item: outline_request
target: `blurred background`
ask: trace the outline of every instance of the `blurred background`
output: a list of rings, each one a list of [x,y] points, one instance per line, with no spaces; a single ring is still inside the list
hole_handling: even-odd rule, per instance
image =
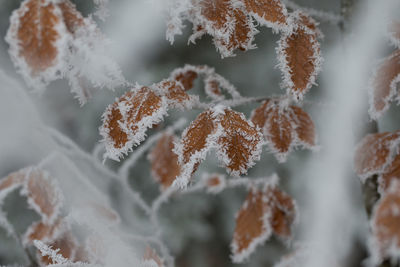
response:
[[[187,44],[192,25],[187,22],[183,35],[176,37],[173,46],[165,38],[165,15],[161,1],[135,0],[112,0],[109,4],[110,15],[105,22],[97,21],[99,26],[110,40],[110,52],[120,65],[126,80],[148,86],[167,77],[173,70],[186,64],[209,65],[238,88],[242,96],[266,96],[284,94],[284,90],[280,89],[281,73],[276,67],[277,63],[275,50],[279,36],[266,27],[260,27],[255,42],[258,48],[245,52],[237,51],[235,57],[221,59],[209,36],[205,36],[195,44]],[[81,107],[70,92],[67,81],[52,82],[43,94],[33,94],[15,70],[7,51],[9,46],[0,37],[0,67],[3,72],[0,82],[0,177],[29,165],[37,164],[54,149],[53,144],[36,127],[38,121],[61,132],[70,138],[85,151],[92,153],[101,138],[98,129],[101,124],[101,117],[106,107],[130,88],[121,88],[115,91],[105,89],[97,91],[85,106]],[[258,248],[246,264],[232,264],[230,258],[230,245],[235,225],[235,215],[248,193],[243,189],[229,189],[218,195],[199,193],[175,197],[162,206],[160,217],[164,231],[163,239],[176,259],[176,266],[183,267],[220,266],[271,266],[291,250],[274,237]],[[280,165],[271,154],[264,150],[260,162],[248,172],[250,177],[265,177],[276,173],[280,178],[281,188],[292,196],[298,203],[300,212],[300,223],[295,230],[307,227],[312,219],[307,214],[309,178],[303,170],[308,162],[319,157],[318,152],[302,150],[291,153],[286,163]],[[367,256],[365,236],[368,228],[359,181],[354,175],[349,174],[351,189],[351,202],[359,209],[352,219],[352,223],[359,224],[353,242],[348,251],[348,261],[344,266],[360,266],[362,260]],[[149,163],[145,154],[138,162],[130,176],[130,185],[138,191],[146,201],[151,202],[159,193],[159,186],[151,176]],[[33,211],[28,209],[24,198],[15,193],[6,198],[5,207],[9,219],[21,233],[38,217]],[[323,81],[330,72],[322,71],[318,79],[319,86],[314,86],[307,95],[304,108],[315,120],[318,133],[323,125],[317,119],[320,112],[332,109],[325,93],[326,87]],[[0,265],[26,264],[21,247],[0,228]],[[323,55],[341,42],[343,35],[339,26],[325,21],[320,21],[320,28],[325,37],[321,42]],[[13,10],[20,6],[20,0],[0,0],[0,35],[4,37],[9,26],[9,18]],[[340,0],[296,0],[298,5],[340,14]],[[400,109],[393,105],[389,112],[379,124],[381,132],[398,128],[397,120]],[[190,120],[194,119],[200,111],[194,110],[189,112],[173,111],[158,128],[149,132],[149,136],[183,116]],[[226,173],[224,169],[217,166],[215,157],[211,153],[196,173],[198,177],[204,172]],[[85,15],[90,14],[94,8],[93,1],[75,0],[78,9]],[[105,186],[112,198],[114,207],[118,211],[119,191],[111,183]],[[236,108],[248,117],[257,104],[251,104]],[[195,88],[191,93],[203,96],[201,82],[197,82]],[[115,170],[120,163],[106,161],[106,165]],[[353,127],[360,127],[369,119],[365,116],[364,121],[355,121]],[[142,221],[143,214],[137,211],[137,220]],[[368,102],[366,94],[360,98]],[[296,230],[294,241],[299,237]]]

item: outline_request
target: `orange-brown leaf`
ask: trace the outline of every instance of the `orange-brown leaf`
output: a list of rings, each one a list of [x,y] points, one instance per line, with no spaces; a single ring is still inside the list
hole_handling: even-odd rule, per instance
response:
[[[68,0],[63,0],[65,1],[61,1],[58,5],[60,7],[66,28],[72,34],[74,34],[78,28],[84,26],[84,18],[81,13],[77,10],[75,5],[71,2]]]
[[[249,193],[236,218],[236,224],[232,243],[233,257],[233,262],[241,262],[250,255],[257,245],[261,244],[269,238],[272,233],[271,227],[268,221],[269,214],[264,213],[271,211],[265,209],[265,204],[263,198],[264,195],[262,191],[252,190]]]
[[[399,81],[400,77],[400,50],[397,50],[384,60],[382,64],[378,68],[372,80],[371,90],[370,97],[370,107],[369,111],[372,118],[376,119],[382,115],[389,107],[390,103],[395,95],[397,91],[396,85]]]
[[[282,34],[279,42],[278,53],[279,65],[284,77],[283,86],[285,86],[289,93],[293,95],[297,99],[302,99],[304,95],[312,86],[315,82],[322,60],[320,53],[320,45],[317,39],[320,33],[316,28],[316,25],[310,17],[309,20],[304,13],[296,12],[292,15],[295,19],[297,24],[294,28],[292,32]]]
[[[356,173],[363,179],[374,174],[379,174],[383,172],[385,166],[390,163],[393,151],[397,145],[399,141],[398,139],[400,136],[399,132],[383,132],[385,133],[370,134],[363,138],[357,146],[355,153],[354,160],[354,165]]]
[[[54,241],[59,233],[64,230],[63,227],[63,223],[61,219],[57,219],[54,223],[50,224],[45,223],[42,221],[36,222],[31,225],[28,229],[25,234],[24,241],[25,244],[33,244],[34,239],[35,240],[39,240],[45,243],[46,243]]]
[[[23,3],[18,11],[17,10],[18,21],[13,20],[13,22],[18,24],[10,26],[16,31],[16,39],[18,40],[19,56],[23,57],[34,75],[47,69],[56,64],[57,57],[60,52],[57,47],[56,42],[61,37],[58,29],[61,19],[57,13],[56,7],[54,3],[43,0],[28,0]]]
[[[292,232],[291,230],[292,226],[296,219],[297,215],[297,211],[296,206],[294,200],[290,196],[276,188],[272,188],[270,193],[272,194],[271,197],[270,204],[269,204],[272,209],[272,215],[270,219],[270,223],[272,227],[274,234],[282,238],[286,239],[290,238]]]
[[[217,153],[220,159],[231,174],[235,176],[245,174],[250,167],[253,166],[255,161],[259,160],[262,143],[262,134],[252,123],[245,119],[244,114],[228,109],[228,108],[224,110],[224,114],[221,114],[219,120],[224,132],[219,138],[218,141],[219,148]]]
[[[400,154],[397,154],[391,162],[384,170],[379,180],[379,184],[380,190],[381,192],[386,191],[394,180],[400,181]]]
[[[169,105],[173,107],[185,108],[189,108],[191,104],[191,98],[185,91],[185,89],[179,82],[171,80],[165,80],[155,85],[158,89],[159,87],[160,94],[164,96],[168,99]]]
[[[296,125],[295,130],[300,141],[306,146],[312,147],[316,145],[316,137],[315,126],[311,118],[304,110],[299,107],[295,106],[291,106],[292,113],[291,114],[292,119],[295,123]]]
[[[160,183],[163,189],[168,188],[180,173],[180,167],[178,163],[178,156],[173,152],[174,142],[178,139],[174,134],[165,133],[164,134],[153,149],[149,155],[153,177]]]
[[[189,70],[188,71],[176,73],[174,77],[173,78],[177,81],[181,82],[185,90],[186,91],[187,91],[193,88],[194,82],[198,75],[195,71]]]
[[[74,261],[74,257],[78,248],[78,243],[75,237],[70,232],[66,232],[59,238],[53,242],[49,243],[49,246],[54,250],[58,250],[57,254],[58,254],[71,261]],[[44,256],[38,255],[40,262],[46,266],[52,264],[57,264],[48,256]]]
[[[121,96],[118,100],[108,107],[103,116],[103,124],[100,130],[106,144],[107,156],[113,159],[117,160],[129,151],[133,146],[138,144],[144,140],[147,129],[160,122],[167,111],[167,104],[164,98],[159,96],[148,87],[142,87],[140,88],[135,88]]]
[[[247,12],[253,14],[259,23],[265,24],[268,26],[281,27],[287,25],[287,12],[286,8],[280,0],[244,0],[244,2]]]
[[[372,220],[372,232],[373,236],[374,248],[378,251],[372,251],[372,253],[376,253],[381,258],[389,258],[394,250],[398,251],[400,247],[400,183],[394,182],[390,187],[386,194],[384,194],[381,200],[377,204],[375,208]]]

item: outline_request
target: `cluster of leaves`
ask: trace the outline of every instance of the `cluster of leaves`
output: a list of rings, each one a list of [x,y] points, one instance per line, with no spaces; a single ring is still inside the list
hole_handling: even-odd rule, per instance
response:
[[[208,66],[187,66],[174,70],[167,79],[149,86],[137,85],[120,97],[105,110],[100,131],[106,150],[105,157],[118,161],[145,140],[147,130],[161,122],[170,109],[178,108],[184,110],[196,108],[204,109],[182,133],[180,139],[167,129],[149,154],[153,175],[164,191],[176,185],[182,188],[187,186],[199,165],[210,151],[214,150],[220,162],[231,176],[244,175],[260,158],[263,145],[267,144],[280,162],[284,162],[288,154],[296,147],[314,148],[316,144],[315,126],[310,116],[300,107],[292,104],[292,99],[299,102],[314,83],[322,62],[318,39],[322,37],[315,21],[302,11],[289,12],[280,0],[259,1],[255,0],[189,0],[172,2],[167,30],[168,40],[173,41],[173,35],[181,32],[183,19],[192,21],[194,34],[189,38],[192,42],[206,33],[214,37],[214,42],[222,56],[232,56],[236,49],[247,50],[256,47],[252,44],[257,31],[255,23],[270,27],[281,36],[277,50],[279,65],[283,75],[282,87],[287,90],[286,95],[276,98],[267,98],[253,111],[250,120],[243,114],[232,109],[230,105],[247,99],[241,96],[233,85]],[[101,54],[105,51],[105,40],[91,16],[85,18],[69,0],[25,0],[12,16],[10,28],[6,38],[10,46],[9,52],[16,67],[29,85],[37,89],[43,88],[56,79],[67,78],[72,90],[83,105],[90,95],[89,86],[113,88],[125,83],[117,64]],[[31,244],[37,239],[36,245],[44,256],[39,258],[42,263],[59,263],[53,256],[75,262],[102,263],[102,246],[98,236],[75,236],[70,223],[61,213],[62,201],[54,196],[61,196],[44,171],[29,169],[10,175],[0,183],[0,196],[20,186],[28,197],[28,202],[42,217],[42,221],[33,224],[26,233],[25,244]],[[292,227],[298,215],[295,201],[279,189],[276,182],[254,184],[250,180],[246,186],[249,193],[237,215],[232,244],[233,262],[243,262],[259,244],[263,243],[273,234],[285,240],[291,239]],[[220,173],[202,180],[210,192],[219,193],[226,187],[230,180]],[[206,95],[212,100],[208,103],[201,103],[198,96],[189,94],[197,77],[202,79]],[[118,223],[118,215],[108,207],[89,205],[91,210],[102,214],[114,223]],[[163,262],[150,248],[144,258],[162,267]],[[96,0],[97,5],[103,6],[106,1]]]
[[[400,131],[393,132],[385,132],[370,134],[364,137],[357,146],[355,153],[354,162],[355,171],[363,182],[372,177],[376,176],[378,183],[378,191],[380,194],[380,200],[375,204],[371,220],[372,237],[370,241],[370,247],[371,259],[375,265],[387,259],[395,260],[399,259],[400,239],[399,225],[400,221],[400,202],[398,196],[400,189]],[[376,120],[382,116],[389,108],[390,104],[393,100],[398,99],[397,85],[400,80],[400,60],[399,39],[400,41],[399,23],[395,21],[390,24],[389,29],[390,40],[395,45],[396,49],[391,55],[382,60],[375,71],[370,82],[370,92],[369,90],[370,102],[369,113],[372,119]]]
[[[41,220],[31,224],[25,232],[22,239],[22,244],[26,247],[32,246],[38,240],[57,251],[57,254],[67,259],[71,262],[77,262],[98,263],[102,262],[102,255],[98,251],[100,246],[102,246],[102,237],[91,234],[83,235],[73,230],[72,223],[67,217],[68,213],[64,201],[63,193],[56,181],[48,172],[37,167],[28,167],[10,174],[0,181],[0,204],[2,204],[7,196],[15,190],[19,189],[22,196],[26,196],[28,206],[41,216]],[[119,223],[119,215],[106,203],[87,202],[89,203],[80,203],[87,214],[92,214],[97,218],[111,225]],[[37,250],[37,258],[38,262],[41,266],[45,266],[56,263],[52,257],[41,255]],[[19,238],[11,225],[3,225],[8,231],[10,235]],[[5,213],[1,211],[2,215],[5,217]],[[6,219],[3,223],[9,223]]]
[[[224,0],[189,0],[185,1],[175,1],[170,9],[170,18],[167,25],[167,38],[173,43],[174,35],[182,33],[183,20],[187,20],[193,23],[193,33],[189,39],[193,43],[205,34],[211,35],[217,48],[222,57],[233,56],[236,49],[246,51],[256,47],[253,43],[254,37],[258,32],[255,24],[272,28],[274,32],[280,33],[281,37],[276,50],[278,55],[279,66],[283,75],[282,87],[297,98],[301,99],[314,83],[321,66],[322,60],[320,53],[320,46],[318,40],[322,35],[317,27],[317,23],[305,13],[300,11],[288,12],[284,4],[279,0],[268,0],[264,1],[252,0],[240,0],[236,1]]]

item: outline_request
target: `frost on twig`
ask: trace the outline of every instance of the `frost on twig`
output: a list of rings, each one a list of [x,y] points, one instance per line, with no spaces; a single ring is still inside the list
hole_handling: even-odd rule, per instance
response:
[[[102,88],[106,87],[111,89],[126,83],[119,68],[115,61],[106,55],[106,46],[108,41],[104,37],[91,17],[84,18],[73,3],[68,0],[57,1],[53,0],[26,0],[22,2],[21,7],[13,12],[10,22],[10,26],[5,40],[10,44],[9,53],[17,69],[21,73],[27,84],[37,90],[42,91],[51,82],[61,78],[68,79],[72,91],[83,105],[91,95],[90,87]]]
[[[201,162],[205,159],[208,152],[212,149],[216,149],[218,158],[223,166],[225,166],[229,173],[234,176],[245,174],[249,168],[253,166],[260,157],[263,142],[261,133],[258,128],[254,126],[252,122],[246,120],[243,114],[240,113],[223,106],[217,106],[205,111],[199,115],[183,133],[180,142],[175,145],[175,152],[178,156],[179,163],[182,167],[180,176],[173,182],[180,187],[185,187]]]
[[[68,263],[68,260],[58,253],[59,252],[59,248],[55,250],[45,244],[39,240],[36,240],[35,239],[34,244],[39,251],[40,251],[41,255],[45,257],[46,256],[50,258],[54,263],[59,264],[63,264]]]

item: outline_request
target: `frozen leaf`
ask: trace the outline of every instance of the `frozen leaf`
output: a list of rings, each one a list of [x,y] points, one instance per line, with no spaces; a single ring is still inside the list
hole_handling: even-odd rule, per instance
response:
[[[226,184],[226,179],[225,175],[214,173],[216,174],[204,174],[202,179],[205,184],[205,185],[207,188],[207,192],[215,194],[220,193],[225,188]]]
[[[161,259],[153,249],[149,246],[147,246],[145,252],[143,256],[143,259],[146,263],[147,261],[156,263],[156,266],[159,267],[164,267],[163,261]]]
[[[105,87],[114,88],[125,82],[118,66],[113,60],[105,55],[105,45],[107,41],[100,32],[95,23],[90,17],[86,18],[78,11],[73,3],[68,0],[53,1],[43,0],[24,0],[20,8],[13,12],[10,22],[10,27],[7,34],[6,39],[10,46],[9,52],[16,67],[23,76],[27,84],[37,90],[42,90],[51,82],[61,78],[67,78],[71,86],[71,91],[78,97],[81,104],[85,103],[90,94],[88,89],[83,85],[86,81],[88,87]]]
[[[151,164],[151,168],[153,177],[160,183],[163,190],[169,187],[180,173],[180,167],[178,163],[178,156],[173,152],[174,144],[178,139],[174,134],[165,133],[164,134],[150,153],[149,157]]]
[[[273,28],[274,29],[279,29],[287,27],[287,21],[288,13],[286,8],[280,0],[243,0],[245,6],[248,13],[255,17],[255,18],[259,23]]]
[[[363,181],[372,175],[377,174],[381,174],[386,166],[392,161],[393,154],[398,146],[399,142],[400,133],[398,132],[390,133],[392,132],[382,132],[384,133],[370,134],[363,138],[357,146],[355,153],[354,160],[354,167],[356,172],[360,177]]]
[[[234,262],[238,263],[242,262],[253,253],[257,246],[264,243],[273,233],[282,238],[286,239],[290,238],[291,232],[291,228],[297,217],[297,209],[294,200],[274,186],[267,185],[261,190],[254,188],[250,191],[244,203],[238,213],[236,219],[236,225],[232,243],[232,258]]]
[[[70,232],[67,232],[63,234],[63,235],[53,242],[48,244],[48,246],[52,248],[53,250],[57,252],[57,254],[68,260],[73,261],[77,250],[78,248],[78,243],[76,239]],[[55,264],[58,263],[54,258],[49,255],[39,255],[39,258],[40,262],[46,266],[51,264]]]
[[[165,80],[159,83],[158,83],[154,86],[155,88],[159,93],[161,95],[166,97],[168,101],[168,105],[174,108],[180,108],[182,109],[187,108],[191,108],[192,105],[194,101],[198,100],[199,99],[192,96],[189,96],[185,91],[185,89],[180,82],[171,80]]]
[[[295,106],[286,106],[284,102],[282,102],[271,100],[267,100],[262,103],[262,105],[253,111],[251,118],[254,124],[263,129],[264,138],[268,141],[268,146],[280,162],[284,162],[289,152],[294,148],[300,146],[313,149],[316,144],[316,136],[314,123],[309,115],[299,107]]]
[[[214,148],[217,150],[217,155],[222,164],[225,166],[229,173],[235,176],[246,173],[248,168],[254,165],[254,161],[259,160],[262,143],[262,138],[261,134],[253,124],[245,119],[244,115],[222,106],[217,106],[200,114],[183,133],[180,143],[175,147],[175,151],[178,155],[179,164],[182,166],[182,172],[176,181],[180,186],[185,186],[192,175],[196,170],[201,161],[205,159],[207,152]]]
[[[318,31],[316,21],[301,12],[297,11],[291,14],[291,18],[294,24],[292,31],[284,32],[281,36],[277,50],[279,66],[283,74],[283,81],[282,86],[287,89],[288,93],[292,94],[297,99],[302,99],[304,95],[315,83],[316,77],[320,70],[321,69],[322,59],[320,52],[320,45],[317,39],[320,35],[320,32]]]
[[[29,206],[37,212],[41,216],[44,223],[51,224],[55,221],[61,209],[63,198],[62,194],[55,181],[47,172],[35,167],[29,167],[16,172],[12,173],[0,181],[0,202],[8,193],[17,188],[21,188],[21,193],[27,196]]]
[[[194,82],[198,76],[198,75],[197,71],[183,68],[181,68],[176,70],[172,73],[171,77],[177,81],[181,82],[185,90],[186,91],[187,91],[193,88]]]
[[[372,119],[376,119],[380,117],[389,107],[390,103],[397,94],[397,84],[400,80],[400,50],[397,50],[384,60],[378,67],[373,76],[372,81],[370,87],[370,104],[369,113]]]
[[[376,205],[372,219],[372,237],[370,249],[373,256],[379,260],[388,259],[399,260],[400,240],[400,184],[398,181],[392,183],[386,194],[384,194],[382,198]]]
[[[254,165],[256,160],[259,160],[263,141],[261,132],[249,121],[245,118],[243,114],[232,110],[226,107],[223,114],[218,114],[218,119],[224,131],[218,139],[218,143],[217,154],[219,158],[223,163],[231,175],[236,176],[246,174],[248,169]]]
[[[62,203],[62,195],[59,189],[56,185],[54,180],[50,176],[47,172],[34,168],[28,173],[24,191],[28,198],[28,204],[37,212],[41,215],[43,221],[47,223],[51,223],[55,221],[60,211]]]
[[[99,131],[103,137],[106,147],[106,152],[105,156],[118,161],[123,155],[128,153],[132,149],[133,145],[137,145],[144,140],[147,129],[160,122],[167,113],[167,103],[165,99],[159,96],[148,87],[143,87],[139,88],[134,88],[122,96],[115,102],[109,106],[103,115],[103,124]]]
[[[24,244],[33,244],[34,239],[35,240],[41,240],[41,241],[46,243],[51,242],[57,238],[61,233],[65,231],[65,226],[62,220],[59,217],[54,223],[50,224],[45,223],[42,221],[36,222],[31,225],[27,230],[24,236]]]

